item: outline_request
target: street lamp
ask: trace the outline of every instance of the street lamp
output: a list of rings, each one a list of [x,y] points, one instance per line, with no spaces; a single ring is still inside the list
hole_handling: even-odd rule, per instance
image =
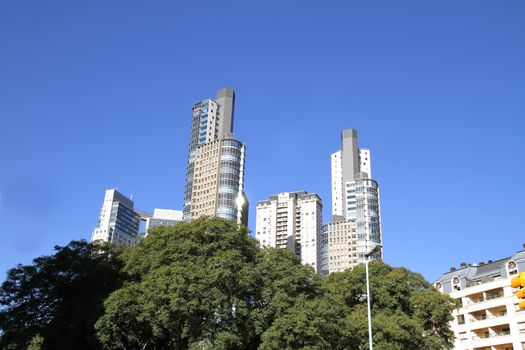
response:
[[[365,254],[365,263],[366,279],[367,297],[368,319],[369,341],[369,350],[373,350],[372,338],[372,334],[371,311],[370,293],[369,280],[369,275],[368,266],[369,258],[374,254],[381,249],[382,245],[380,244],[376,244],[373,248],[366,253]]]

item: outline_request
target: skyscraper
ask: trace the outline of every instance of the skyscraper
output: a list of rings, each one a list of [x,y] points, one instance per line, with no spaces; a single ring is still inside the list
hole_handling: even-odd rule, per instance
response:
[[[235,95],[234,90],[227,88],[219,90],[216,100],[208,98],[195,103],[192,109],[192,125],[190,135],[189,153],[184,200],[183,219],[187,221],[203,215],[217,216],[247,225],[248,213],[248,203],[244,190],[245,145],[234,137],[233,130]]]
[[[322,220],[322,204],[321,200],[317,194],[304,191],[288,192],[273,195],[267,200],[259,201],[257,205],[256,228],[256,237],[262,247],[288,248],[301,257],[302,263],[312,266],[317,273],[320,265],[320,257],[321,247],[320,243]]]
[[[105,197],[100,212],[97,226],[93,231],[91,241],[100,241],[109,242],[114,244],[127,246],[135,244],[139,232],[139,228],[141,219],[141,215],[134,211],[134,202],[130,199],[126,197],[115,189],[108,189],[105,193]]]
[[[371,178],[371,159],[370,150],[358,148],[357,131],[353,129],[345,129],[341,135],[342,148],[331,155],[331,161],[332,179],[331,183],[332,195],[332,222],[324,226],[322,232],[322,270],[324,274],[342,270],[364,262],[366,253],[377,244],[381,244],[382,240],[379,189],[378,183]],[[382,259],[382,248],[370,258],[374,259]]]

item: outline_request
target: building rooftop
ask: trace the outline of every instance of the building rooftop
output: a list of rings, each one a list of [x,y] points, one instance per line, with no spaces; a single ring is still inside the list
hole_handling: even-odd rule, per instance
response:
[[[511,256],[493,261],[489,260],[488,263],[481,262],[478,264],[468,264],[462,263],[460,268],[452,268],[441,276],[435,283],[435,286],[439,282],[441,283],[443,292],[450,293],[453,291],[452,284],[452,279],[458,276],[460,283],[457,287],[462,289],[493,281],[493,280],[503,278],[509,278],[509,271],[513,276],[514,272],[514,268],[508,263],[512,261],[516,263],[517,272],[521,272],[525,271],[525,243],[521,251],[519,251]]]

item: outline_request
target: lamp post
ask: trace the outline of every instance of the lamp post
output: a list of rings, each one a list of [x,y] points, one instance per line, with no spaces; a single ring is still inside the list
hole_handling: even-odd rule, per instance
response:
[[[369,258],[379,250],[382,246],[381,244],[376,244],[373,248],[366,253],[365,254],[365,265],[366,277],[367,299],[368,322],[369,344],[369,350],[373,350],[372,338],[372,334],[371,311],[371,301],[370,294],[369,279],[369,275],[368,266]]]

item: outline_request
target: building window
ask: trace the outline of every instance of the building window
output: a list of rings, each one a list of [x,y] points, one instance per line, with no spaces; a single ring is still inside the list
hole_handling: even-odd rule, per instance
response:
[[[465,324],[465,319],[464,315],[459,315],[457,316],[458,324],[460,325]]]
[[[520,334],[524,334],[525,332],[525,322],[519,322],[518,325],[518,329],[520,333]]]
[[[452,290],[455,291],[459,291],[461,290],[461,286],[459,277],[456,276],[452,278]]]
[[[507,263],[507,270],[508,276],[516,275],[519,271],[518,272],[518,267],[515,261],[511,260],[508,262]]]

